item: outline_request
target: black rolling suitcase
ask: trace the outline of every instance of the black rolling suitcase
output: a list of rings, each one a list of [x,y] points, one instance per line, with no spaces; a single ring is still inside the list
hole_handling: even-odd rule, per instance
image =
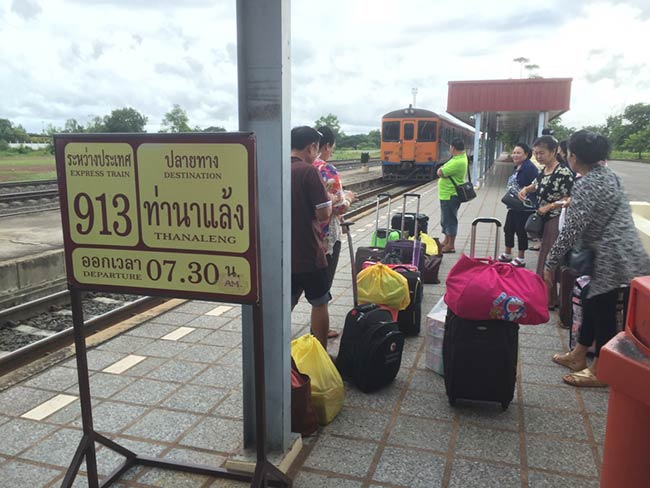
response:
[[[388,229],[379,229],[378,226],[381,197],[388,197],[389,206],[387,211],[390,212],[390,206],[391,198],[390,194],[382,193],[377,196],[375,223],[375,230],[371,237],[371,246],[367,247],[358,247],[354,261],[356,272],[362,271],[363,262],[370,261],[380,262],[383,258],[385,254],[385,248],[387,241],[394,240],[399,237],[399,231]]]
[[[419,234],[418,222],[416,218],[414,222],[414,234],[417,237],[413,240],[403,238],[399,240],[389,241],[386,245],[385,254],[396,254],[403,264],[414,264],[421,273],[424,270],[426,257],[426,249],[423,243],[418,240]],[[417,198],[417,204],[416,213],[419,214],[421,194],[410,193],[404,195],[402,216],[406,215],[406,202],[409,197],[413,197]],[[405,236],[405,223],[403,218],[400,227],[402,236]]]
[[[450,404],[454,405],[457,399],[499,402],[505,411],[514,397],[518,349],[518,337],[519,325],[513,322],[498,320],[468,320],[457,316],[452,310],[448,308],[443,341],[443,362],[446,390]],[[474,256],[476,236],[476,227],[479,222],[494,223],[500,228],[500,221],[492,218],[478,218],[472,224],[470,256]],[[495,256],[498,254],[500,229],[496,230]]]
[[[404,266],[392,266],[393,270],[400,273],[407,279],[409,288],[410,302],[407,308],[398,312],[397,323],[400,331],[407,335],[417,335],[420,333],[421,323],[423,291],[421,276],[419,271],[414,271]]]
[[[380,389],[393,381],[400,368],[404,342],[404,335],[393,321],[391,313],[374,304],[357,305],[356,274],[352,243],[349,227],[352,224],[346,223],[342,225],[347,228],[347,237],[352,269],[354,307],[347,315],[342,333],[336,365],[343,378],[351,382],[364,392],[370,392]]]

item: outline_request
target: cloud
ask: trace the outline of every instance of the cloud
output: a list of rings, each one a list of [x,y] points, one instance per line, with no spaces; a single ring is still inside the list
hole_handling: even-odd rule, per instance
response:
[[[42,11],[42,9],[36,0],[13,0],[11,8],[11,11],[15,13],[19,16],[26,20],[36,19]]]

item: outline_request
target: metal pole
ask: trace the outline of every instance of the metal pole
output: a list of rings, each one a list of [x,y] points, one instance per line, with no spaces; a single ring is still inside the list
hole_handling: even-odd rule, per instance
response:
[[[475,132],[474,141],[473,164],[472,174],[473,176],[473,183],[476,187],[478,180],[482,175],[479,170],[480,166],[479,157],[480,159],[480,148],[481,126],[481,113],[477,112],[475,115]]]

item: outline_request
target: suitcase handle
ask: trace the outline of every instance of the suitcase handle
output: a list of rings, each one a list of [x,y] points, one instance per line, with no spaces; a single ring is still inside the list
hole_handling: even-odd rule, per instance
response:
[[[392,197],[390,193],[379,193],[376,197],[376,208],[375,231],[375,239],[379,238],[378,237],[379,211],[382,197],[386,197],[388,199],[387,218],[387,224],[386,228],[387,236],[390,229],[390,213]]]
[[[353,298],[353,302],[355,307],[358,305],[357,292],[356,271],[355,266],[354,252],[351,233],[350,228],[355,222],[342,222],[341,225],[342,229],[344,229],[347,235],[347,239],[350,257],[351,263],[352,282]]]
[[[480,223],[494,224],[496,226],[495,241],[495,245],[494,256],[495,260],[498,254],[500,239],[500,233],[499,231],[502,225],[500,220],[492,217],[480,217],[473,220],[471,226],[470,253],[470,257],[475,257],[475,247],[476,241],[477,225]]]
[[[417,198],[416,212],[414,218],[414,239],[412,257],[412,263],[417,266],[419,262],[420,255],[419,238],[418,219],[420,207],[420,203],[421,195],[416,193],[407,193],[403,195],[403,206],[401,228],[401,237],[404,238],[404,230],[406,210],[406,205],[408,197],[413,197]]]

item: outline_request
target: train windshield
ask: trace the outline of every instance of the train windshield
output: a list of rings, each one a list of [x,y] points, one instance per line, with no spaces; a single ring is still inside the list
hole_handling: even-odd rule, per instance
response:
[[[394,122],[384,122],[382,129],[382,140],[385,142],[398,142],[400,139],[400,124],[399,120]]]
[[[433,121],[422,121],[422,120],[418,122],[418,134],[417,141],[425,141],[432,142],[436,140],[437,124]]]

